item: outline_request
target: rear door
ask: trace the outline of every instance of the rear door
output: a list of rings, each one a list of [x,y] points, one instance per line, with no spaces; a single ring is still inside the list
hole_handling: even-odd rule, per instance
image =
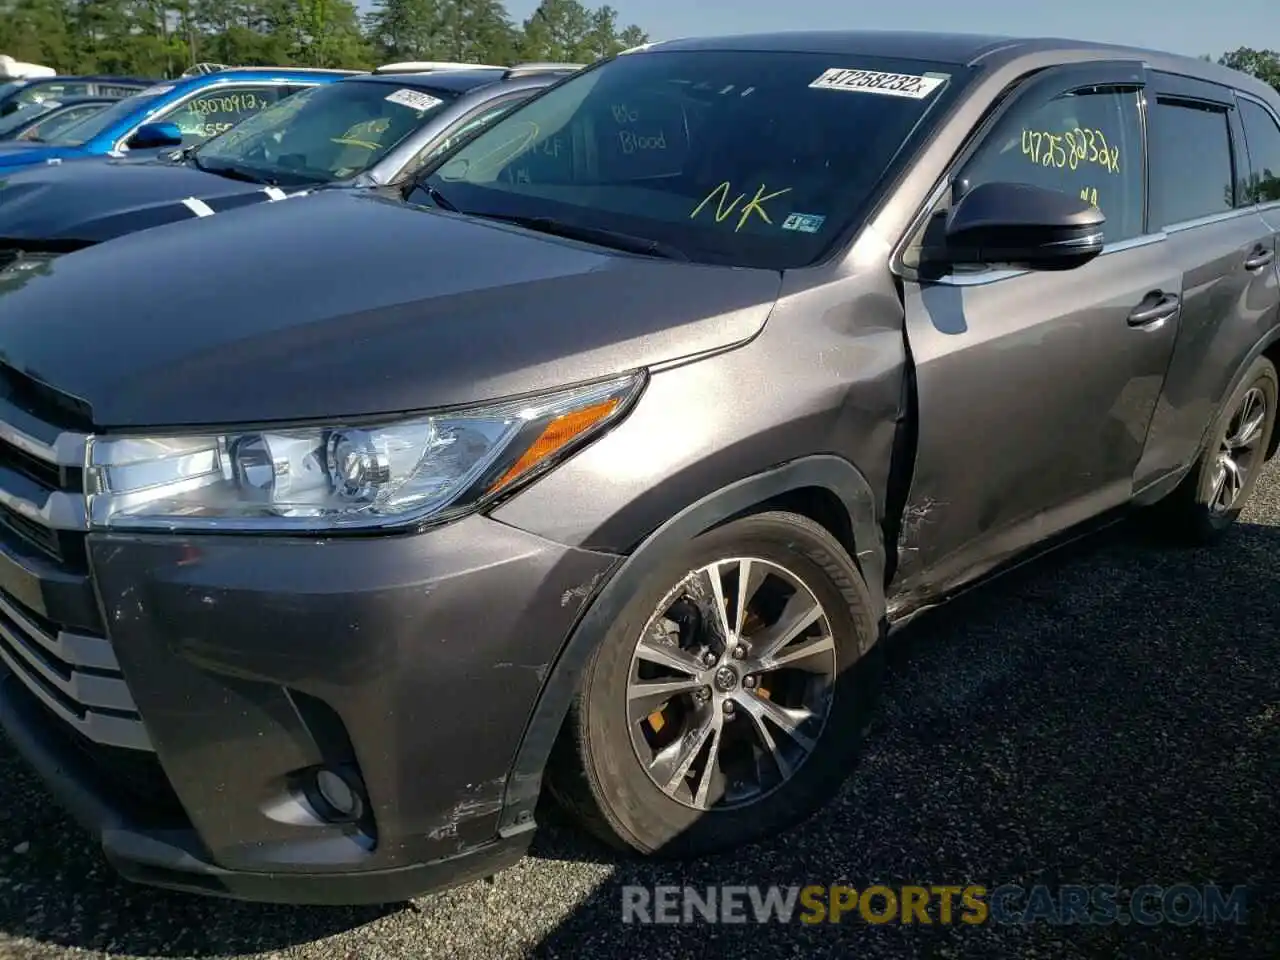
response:
[[[915,372],[918,432],[916,461],[899,544],[898,591],[921,598],[946,590],[1067,527],[1127,501],[1178,331],[1181,271],[1170,261],[1161,235],[1147,227],[1145,205],[1144,90],[1147,80],[1142,64],[1101,63],[1054,69],[1027,83],[970,150],[953,174],[951,197],[944,196],[918,239],[941,224],[952,199],[978,184],[996,181],[1032,183],[1086,199],[1104,211],[1105,253],[1083,267],[1063,272],[1033,272],[994,268],[960,270],[904,283],[908,343]]]
[[[1236,96],[1230,88],[1152,70],[1147,108],[1151,163],[1150,174],[1151,226],[1165,235],[1162,245],[1167,259],[1181,274],[1182,317],[1163,396],[1136,477],[1139,488],[1172,477],[1196,459],[1206,432],[1228,394],[1242,362],[1275,321],[1277,306],[1275,232],[1267,221],[1280,220],[1273,208],[1262,214],[1250,191],[1250,160]]]

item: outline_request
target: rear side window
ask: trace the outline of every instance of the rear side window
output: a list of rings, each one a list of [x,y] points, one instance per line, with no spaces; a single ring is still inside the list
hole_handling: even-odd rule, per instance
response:
[[[1280,128],[1270,111],[1253,101],[1240,99],[1240,112],[1249,151],[1251,169],[1247,189],[1247,199],[1253,203],[1267,203],[1280,200]]]
[[[1099,206],[1106,218],[1104,233],[1108,244],[1129,239],[1143,233],[1143,177],[1142,134],[1137,91],[1111,88],[1089,88],[1066,93],[1048,100],[1030,96],[1007,112],[965,167],[960,176],[964,190],[989,182],[1023,183],[1058,190]]]
[[[20,102],[40,102],[51,99],[59,99],[74,96],[87,95],[91,92],[88,83],[70,82],[54,82],[48,83],[33,84],[16,97]]]
[[[145,88],[143,86],[131,85],[121,85],[98,83],[96,86],[96,91],[98,95],[109,97],[121,98],[129,96],[139,92]]]
[[[1231,211],[1234,207],[1233,166],[1227,110],[1213,105],[1160,99],[1151,112],[1149,131],[1151,174],[1152,226],[1158,228]]]
[[[103,109],[104,104],[86,104],[52,112],[50,116],[34,124],[16,138],[20,140],[43,141],[53,136]]]

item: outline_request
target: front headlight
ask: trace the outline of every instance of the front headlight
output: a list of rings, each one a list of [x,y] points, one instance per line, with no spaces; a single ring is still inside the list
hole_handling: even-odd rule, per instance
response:
[[[504,492],[546,468],[620,416],[638,392],[642,378],[630,376],[530,399],[379,423],[254,430],[195,436],[91,438],[87,444],[85,485],[89,525],[94,528],[135,529],[328,530],[390,526],[452,516]]]

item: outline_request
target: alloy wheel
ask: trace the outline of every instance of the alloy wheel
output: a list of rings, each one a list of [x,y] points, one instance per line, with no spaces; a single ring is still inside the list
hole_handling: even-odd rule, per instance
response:
[[[1262,454],[1260,446],[1265,430],[1268,414],[1266,394],[1259,388],[1253,387],[1245,393],[1229,422],[1220,446],[1212,476],[1209,497],[1209,509],[1214,516],[1221,516],[1231,511],[1239,502],[1250,475],[1257,465]]]
[[[664,597],[647,623],[634,650],[627,687],[627,722],[636,755],[651,781],[671,799],[698,810],[734,809],[758,801],[791,779],[815,748],[830,710],[837,665],[836,646],[827,612],[800,576],[777,563],[749,556],[720,560],[692,571]]]

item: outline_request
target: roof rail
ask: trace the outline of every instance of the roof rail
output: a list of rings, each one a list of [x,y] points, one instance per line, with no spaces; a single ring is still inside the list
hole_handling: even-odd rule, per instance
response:
[[[199,62],[182,72],[180,76],[184,78],[210,74],[227,70],[228,66],[224,64],[209,62]]]
[[[531,62],[518,64],[507,69],[503,79],[511,79],[520,77],[550,73],[571,73],[583,69],[587,64],[575,63],[545,62]]]
[[[278,65],[228,65],[208,63],[202,63],[194,66],[183,73],[181,77],[185,78],[218,73],[286,71],[292,73],[310,73],[330,75],[353,75],[365,73],[367,71],[338,68],[326,68]]]
[[[451,70],[484,69],[504,69],[501,67],[488,64],[458,62],[452,61],[408,61],[382,65],[374,69],[373,74],[416,73],[421,73]]]

